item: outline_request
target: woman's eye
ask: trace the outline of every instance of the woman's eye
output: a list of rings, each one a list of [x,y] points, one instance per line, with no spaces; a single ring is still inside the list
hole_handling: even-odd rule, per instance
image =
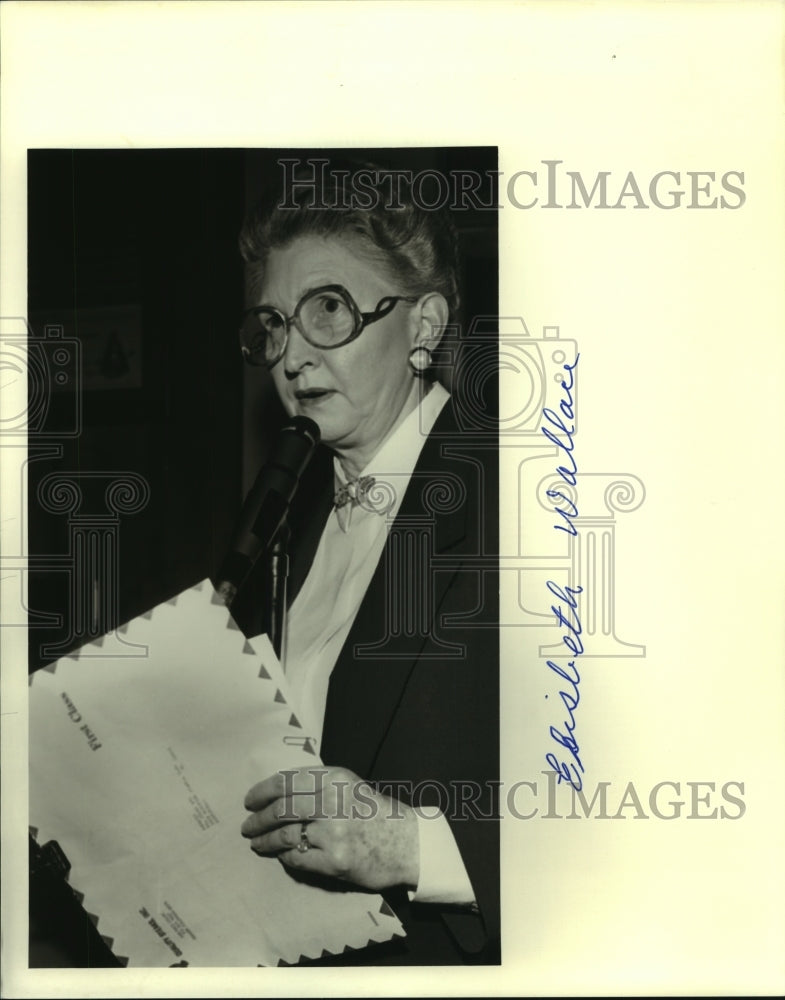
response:
[[[267,332],[274,332],[278,331],[284,326],[281,317],[274,315],[269,315],[264,320],[264,327]]]
[[[300,318],[306,330],[310,330],[317,339],[326,340],[331,344],[338,338],[346,337],[351,330],[352,314],[346,302],[339,296],[328,292],[315,295],[307,301],[302,311]]]
[[[343,304],[340,299],[329,296],[321,296],[317,301],[316,305],[318,310],[331,315],[337,313]]]

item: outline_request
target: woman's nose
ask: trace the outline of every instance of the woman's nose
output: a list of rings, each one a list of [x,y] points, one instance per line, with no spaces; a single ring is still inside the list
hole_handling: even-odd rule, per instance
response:
[[[318,363],[319,352],[303,336],[295,323],[292,323],[289,329],[286,347],[283,357],[283,366],[288,378],[293,380],[304,367],[311,367]]]

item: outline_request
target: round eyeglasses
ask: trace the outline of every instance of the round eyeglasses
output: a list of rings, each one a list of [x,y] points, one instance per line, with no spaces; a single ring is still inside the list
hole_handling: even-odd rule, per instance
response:
[[[264,305],[251,308],[244,315],[240,331],[241,350],[246,361],[251,365],[271,368],[283,357],[287,345],[290,327],[294,325],[309,344],[323,350],[338,348],[356,339],[367,326],[389,315],[399,301],[414,303],[418,298],[403,296],[387,296],[381,299],[373,312],[361,312],[350,293],[341,285],[326,285],[309,291],[302,296],[291,317],[286,317],[279,309]]]

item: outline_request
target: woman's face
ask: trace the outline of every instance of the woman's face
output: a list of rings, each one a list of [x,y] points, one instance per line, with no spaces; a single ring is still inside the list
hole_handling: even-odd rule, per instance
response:
[[[291,324],[285,354],[272,370],[275,387],[289,415],[304,415],[316,421],[321,430],[323,441],[342,455],[354,455],[366,461],[352,462],[360,468],[371,458],[397,419],[413,388],[413,377],[407,361],[418,330],[410,303],[399,302],[388,316],[366,327],[357,339],[341,347],[326,351],[310,345]],[[258,304],[271,305],[290,317],[304,293],[323,285],[339,284],[348,290],[362,312],[372,312],[383,297],[404,293],[378,267],[363,257],[360,248],[349,240],[305,236],[269,253]]]

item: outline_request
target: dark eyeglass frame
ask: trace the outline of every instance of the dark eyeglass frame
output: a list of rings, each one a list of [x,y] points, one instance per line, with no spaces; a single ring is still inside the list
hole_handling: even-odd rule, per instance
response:
[[[391,313],[399,301],[414,303],[418,302],[418,297],[400,295],[383,297],[372,312],[362,312],[347,288],[337,284],[330,284],[311,289],[301,297],[292,316],[288,317],[280,310],[270,305],[255,306],[245,311],[240,331],[241,351],[246,362],[253,366],[271,369],[278,363],[285,354],[291,326],[296,325],[299,332],[308,343],[319,350],[332,350],[346,345],[359,337],[366,327],[384,318]],[[329,292],[340,296],[351,310],[354,323],[353,331],[348,337],[336,344],[324,345],[316,343],[307,335],[299,321],[300,312],[306,302],[323,292]],[[250,350],[243,342],[245,325],[249,317],[258,315],[262,313],[270,313],[279,317],[284,329],[282,345],[276,357],[272,361],[264,357],[265,347]]]

